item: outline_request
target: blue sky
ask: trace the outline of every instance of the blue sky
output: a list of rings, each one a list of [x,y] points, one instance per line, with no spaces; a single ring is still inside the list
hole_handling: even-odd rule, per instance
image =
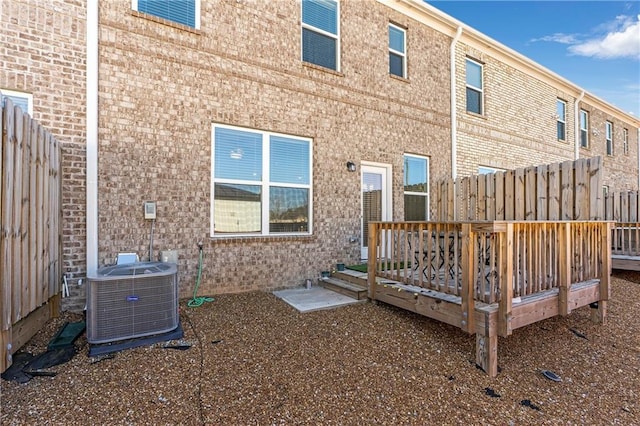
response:
[[[458,20],[531,59],[589,92],[601,98],[636,117],[640,117],[640,4],[638,0],[622,1],[485,1],[429,0],[428,3]]]

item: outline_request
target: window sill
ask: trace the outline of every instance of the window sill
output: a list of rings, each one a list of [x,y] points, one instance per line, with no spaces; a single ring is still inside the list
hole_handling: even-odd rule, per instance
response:
[[[210,241],[214,244],[225,244],[248,243],[259,241],[261,242],[283,242],[294,241],[315,240],[316,237],[312,234],[297,235],[292,234],[288,235],[257,235],[253,236],[249,235],[221,236],[210,236]]]
[[[341,77],[344,77],[344,74],[341,72],[315,64],[303,61],[302,64],[304,67],[316,70],[321,71]]]
[[[487,119],[486,115],[480,114],[474,112],[468,111],[465,110],[466,114],[480,119],[487,120]]]
[[[390,78],[406,83],[410,83],[410,81],[408,78],[395,75],[396,74],[389,74]]]
[[[195,34],[200,35],[201,31],[195,28],[169,20],[145,13],[134,10],[131,10],[131,15],[140,18],[155,22],[161,24],[174,28]]]

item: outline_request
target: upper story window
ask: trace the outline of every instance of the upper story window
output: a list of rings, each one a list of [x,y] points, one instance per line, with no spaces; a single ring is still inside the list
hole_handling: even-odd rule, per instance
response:
[[[141,12],[194,28],[199,28],[200,0],[132,0],[132,9]]]
[[[623,152],[626,156],[627,155],[629,151],[628,148],[628,129],[624,128],[623,129]]]
[[[582,147],[587,148],[589,147],[589,119],[588,112],[581,109],[579,114],[580,118],[580,142]]]
[[[406,154],[404,157],[404,208],[406,221],[422,221],[429,220],[429,158],[420,156]]]
[[[389,73],[406,79],[406,31],[399,27],[389,23]]]
[[[466,59],[466,111],[483,115],[483,65],[470,59]]]
[[[32,94],[17,91],[1,89],[0,92],[0,103],[4,105],[5,98],[10,98],[14,106],[19,106],[25,114],[26,113],[32,116],[33,114],[33,98]]]
[[[338,19],[339,13],[337,0],[302,0],[302,60],[311,63],[327,68],[338,71],[339,67],[339,23]]]
[[[605,124],[605,128],[606,148],[606,152],[609,156],[613,155],[614,150],[613,141],[613,123],[612,123],[608,121]]]
[[[500,169],[488,166],[479,166],[478,169],[478,174],[492,174],[498,172],[502,172],[506,171],[504,169]]]
[[[558,99],[556,106],[557,128],[557,139],[561,141],[566,141],[566,102],[562,100]]]
[[[311,140],[297,137],[223,125],[213,124],[212,129],[212,179],[211,236],[233,235],[311,234],[312,192],[312,175]]]

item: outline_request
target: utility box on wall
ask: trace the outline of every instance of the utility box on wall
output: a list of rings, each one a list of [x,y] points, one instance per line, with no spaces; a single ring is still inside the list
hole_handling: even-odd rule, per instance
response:
[[[172,263],[177,264],[178,262],[178,254],[177,250],[162,250],[164,251],[160,251],[160,261],[164,263]]]

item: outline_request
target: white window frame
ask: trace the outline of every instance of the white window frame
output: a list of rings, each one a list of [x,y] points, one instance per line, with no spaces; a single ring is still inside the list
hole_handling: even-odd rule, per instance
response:
[[[556,104],[556,114],[558,115],[557,120],[557,125],[562,123],[564,131],[561,138],[557,139],[561,141],[566,141],[567,139],[566,113],[567,109],[567,102],[563,100],[558,98]],[[557,111],[560,104],[564,105],[563,106],[563,116],[560,116]],[[557,126],[556,127],[556,132],[557,130]]]
[[[200,28],[201,1],[202,0],[195,0],[194,7],[194,29],[199,30]],[[132,10],[138,11],[138,0],[131,0],[131,6]],[[190,26],[179,22],[172,21],[168,19],[157,16],[156,17],[160,19],[165,19],[178,25],[183,25],[191,28]],[[145,13],[144,11],[139,13]],[[154,14],[150,16],[155,16]]]
[[[210,208],[210,236],[219,238],[244,236],[251,237],[259,237],[270,236],[274,237],[285,236],[304,236],[313,234],[313,140],[309,138],[249,128],[233,126],[219,123],[213,123],[211,129],[211,143]],[[216,128],[220,128],[262,134],[262,167],[263,175],[261,180],[253,182],[233,179],[215,179],[215,132]],[[215,234],[215,183],[247,184],[261,186],[261,233],[233,233],[227,232]],[[277,183],[272,183],[269,178],[270,170],[269,159],[269,140],[270,136],[282,137],[309,142],[309,184]],[[287,233],[283,232],[269,233],[269,206],[270,186],[277,186],[291,188],[299,188],[308,189],[309,195],[308,230],[304,232]]]
[[[406,29],[393,24],[389,22],[388,28],[389,34],[392,27],[399,31],[403,34],[403,51],[401,52],[391,48],[391,46],[389,43],[389,56],[394,55],[400,56],[402,60],[402,75],[398,75],[390,72],[390,74],[399,77],[407,79],[407,59],[406,55],[407,41],[407,34]]]
[[[613,123],[609,121],[605,121],[605,130],[606,150],[606,154],[609,156],[613,156],[614,154],[613,129]]]
[[[27,107],[28,111],[22,111],[27,113],[31,116],[33,116],[33,95],[29,93],[19,91],[4,89],[0,89],[0,97],[18,98],[27,99]]]
[[[427,191],[425,192],[403,191],[403,201],[405,195],[422,196],[426,198],[426,220],[430,220],[430,171],[430,158],[426,156],[411,154],[403,154],[403,164],[405,157],[411,157],[416,158],[422,160],[426,160],[426,165],[427,187]],[[403,170],[403,188],[404,186],[404,182],[406,170]]]
[[[589,115],[587,111],[581,109],[579,113],[580,140],[580,146],[583,148],[589,148]],[[585,136],[585,143],[582,142],[583,137],[583,131]]]
[[[465,63],[465,96],[466,98],[466,90],[469,89],[479,93],[480,99],[480,112],[477,112],[469,110],[467,102],[465,98],[465,106],[466,111],[473,114],[484,115],[485,111],[484,100],[484,64],[467,57]],[[468,83],[468,76],[466,70],[466,62],[470,62],[479,66],[480,68],[480,79],[482,87],[479,88]]]
[[[628,130],[627,128],[623,128],[623,153],[626,155],[628,155],[629,151],[628,140]]]
[[[484,166],[480,165],[482,166],[478,166],[478,173],[479,175],[488,174],[492,174],[498,172],[503,172],[506,170],[488,166]]]
[[[328,0],[336,2],[336,34],[333,34],[309,24],[306,24],[302,18],[304,5],[304,0],[300,0],[300,19],[301,23],[300,38],[300,57],[303,62],[315,65],[323,68],[330,69],[314,63],[305,61],[304,59],[303,44],[302,42],[304,29],[318,33],[336,40],[336,69],[333,71],[340,72],[341,68],[341,59],[340,50],[341,52],[340,37],[341,26],[340,23],[340,0]]]

